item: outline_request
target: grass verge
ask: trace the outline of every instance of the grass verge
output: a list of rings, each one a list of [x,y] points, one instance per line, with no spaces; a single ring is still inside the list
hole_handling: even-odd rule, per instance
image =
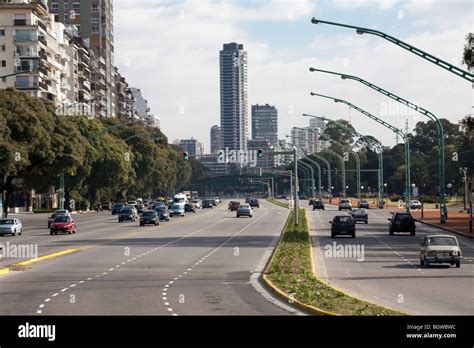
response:
[[[288,208],[288,203],[285,203],[277,200],[273,198],[266,198],[267,201],[276,205],[286,208]]]
[[[300,209],[298,226],[294,226],[294,214],[291,213],[280,242],[265,272],[266,277],[278,288],[285,293],[292,296],[298,302],[315,307],[320,310],[340,315],[404,315],[402,313],[351,297],[329,286],[316,278],[312,270],[312,258],[310,238],[308,228],[305,209]]]

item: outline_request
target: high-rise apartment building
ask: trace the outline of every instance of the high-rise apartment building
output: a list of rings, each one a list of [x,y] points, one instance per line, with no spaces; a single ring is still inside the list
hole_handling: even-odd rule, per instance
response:
[[[248,96],[247,73],[247,53],[244,49],[243,44],[231,43],[223,44],[223,48],[220,52],[220,94],[221,116],[221,127],[222,147],[234,150],[245,150],[247,146],[248,132]]]
[[[204,148],[202,144],[197,140],[192,138],[190,139],[183,139],[179,141],[179,146],[182,150],[186,152],[191,156],[200,156],[204,154]]]
[[[0,2],[0,76],[10,75],[0,79],[0,88],[14,87],[27,92],[31,95],[52,101],[63,102],[68,102],[68,94],[71,58],[67,51],[71,39],[64,34],[65,27],[60,23],[55,23],[48,11],[46,3],[39,0],[33,1],[12,0],[8,2]]]
[[[252,105],[252,121],[251,119],[252,127],[252,140],[264,140],[269,141],[271,146],[276,147],[278,143],[278,114],[277,109],[273,106],[267,104],[263,105],[256,105]]]
[[[211,127],[210,134],[210,150],[211,154],[215,154],[219,152],[219,150],[222,150],[221,129],[218,125],[215,125]]]
[[[116,97],[114,61],[113,9],[113,0],[48,0],[49,9],[54,15],[55,21],[64,23],[66,25],[75,25],[80,36],[88,41],[97,61],[97,70],[92,73],[92,86],[94,97],[102,99],[98,116],[107,117],[116,117]]]

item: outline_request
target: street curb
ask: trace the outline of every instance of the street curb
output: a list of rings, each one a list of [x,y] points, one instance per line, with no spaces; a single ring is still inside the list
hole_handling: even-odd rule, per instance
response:
[[[289,214],[278,242],[271,255],[262,273],[261,279],[262,283],[266,286],[268,290],[275,294],[276,296],[297,308],[311,314],[321,316],[339,316],[341,315],[325,311],[313,306],[305,304],[296,299],[288,297],[290,296],[275,285],[269,278],[267,274],[268,269],[273,260],[277,250],[279,246],[284,232],[288,224],[291,214]],[[314,273],[314,261],[311,253],[311,262],[313,269],[313,275]],[[312,247],[310,247],[310,251],[312,254]],[[307,238],[310,238],[309,233]]]
[[[462,232],[444,227],[441,226],[436,224],[429,223],[419,219],[413,219],[417,222],[433,227],[440,229],[456,234],[470,239],[474,239],[474,237],[473,235],[469,235]]]
[[[67,249],[65,250],[48,254],[41,256],[35,259],[31,259],[18,262],[0,268],[0,275],[6,274],[11,272],[20,267],[24,267],[32,264],[35,263],[51,259],[70,254],[75,253],[81,250],[82,249]]]

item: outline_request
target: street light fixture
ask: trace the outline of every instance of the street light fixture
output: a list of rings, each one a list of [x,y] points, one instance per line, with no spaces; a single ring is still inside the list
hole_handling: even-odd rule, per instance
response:
[[[445,153],[444,130],[443,126],[439,119],[434,114],[427,110],[410,102],[409,101],[390,92],[363,79],[359,77],[332,71],[317,69],[311,67],[308,69],[312,72],[319,72],[331,74],[339,76],[344,80],[347,79],[353,80],[359,82],[392,99],[426,116],[434,122],[437,128],[438,144],[438,152],[439,180],[440,194],[439,198],[440,202],[440,222],[445,223],[445,217],[443,213],[445,204],[445,198],[446,194],[445,189]]]
[[[405,42],[383,32],[377,30],[356,26],[333,22],[325,21],[314,18],[310,21],[314,24],[320,24],[318,23],[326,24],[354,29],[356,29],[356,33],[361,35],[366,33],[381,37],[391,42],[396,45],[409,51],[431,62],[432,63],[437,65],[471,82],[473,82],[474,74],[459,68],[441,59],[419,49]]]
[[[373,145],[375,145],[376,151],[378,154],[379,166],[378,179],[379,195],[379,199],[381,199],[382,190],[383,174],[383,148],[381,142],[374,138],[370,138],[356,131],[352,128],[344,126],[344,125],[337,121],[334,121],[325,117],[306,114],[302,115],[306,117],[318,118],[327,121],[333,121],[336,126],[345,130],[353,134],[362,138]]]
[[[347,105],[353,108],[361,113],[366,116],[372,119],[393,131],[395,133],[400,135],[404,139],[405,145],[405,161],[406,165],[405,186],[406,193],[405,196],[406,206],[407,212],[410,212],[409,204],[410,196],[410,158],[409,139],[406,134],[399,129],[395,127],[387,122],[375,116],[353,104],[345,100],[328,96],[326,95],[311,92],[311,96],[317,96],[325,98],[332,100],[337,103],[342,103]]]

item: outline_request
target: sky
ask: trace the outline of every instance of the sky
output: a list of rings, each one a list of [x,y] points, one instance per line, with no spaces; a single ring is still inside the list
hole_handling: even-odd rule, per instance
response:
[[[309,125],[309,119],[300,115],[304,113],[331,118],[349,120],[358,132],[376,137],[387,146],[393,146],[396,141],[394,133],[347,106],[320,97],[310,96],[311,91],[346,100],[404,130],[407,119],[410,131],[419,122],[428,119],[356,81],[343,80],[336,76],[308,71],[312,67],[354,75],[364,79],[428,110],[438,117],[455,122],[472,112],[473,88],[468,81],[379,37],[371,35],[359,35],[352,29],[322,24],[315,25],[310,22],[312,17],[328,21],[348,24],[380,30],[465,70],[466,66],[462,65],[462,54],[466,35],[473,30],[473,2],[466,0],[437,1],[423,0],[400,1],[396,0],[280,0],[231,1],[227,0],[114,0],[115,62],[131,86],[140,88],[152,111],[161,121],[161,128],[169,140],[195,138],[204,143],[209,152],[210,127],[220,124],[219,53],[224,43],[235,42],[243,44],[248,56],[249,122],[251,105],[268,103],[277,107],[279,119],[279,138],[284,139],[293,126],[303,127]]]

